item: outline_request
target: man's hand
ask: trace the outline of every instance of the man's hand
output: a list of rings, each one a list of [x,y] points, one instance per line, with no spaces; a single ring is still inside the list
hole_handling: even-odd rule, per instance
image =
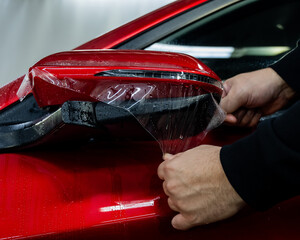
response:
[[[261,117],[262,116],[274,113],[280,109],[288,103],[290,99],[294,97],[295,93],[272,68],[266,68],[261,70],[240,74],[225,81],[224,86],[224,93],[220,105],[228,114],[225,120],[229,124],[241,126],[247,126],[252,127],[256,125]]]
[[[182,230],[188,229],[194,226],[211,223],[217,221],[230,217],[239,211],[245,204],[229,183],[222,168],[219,155],[220,151],[220,147],[203,145],[176,155],[166,154],[163,157],[165,161],[161,163],[158,169],[158,175],[163,181],[163,187],[165,192],[168,197],[168,204],[172,210],[179,212],[172,220],[172,224],[174,228]]]

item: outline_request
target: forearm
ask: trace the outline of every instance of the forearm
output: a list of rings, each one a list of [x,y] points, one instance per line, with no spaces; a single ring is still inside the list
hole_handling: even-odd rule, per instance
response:
[[[299,101],[283,115],[277,118],[261,124],[253,134],[231,145],[223,147],[220,154],[222,166],[229,181],[243,200],[253,207],[259,210],[264,210],[281,201],[300,194],[300,149],[298,143],[300,132],[299,120],[300,118],[300,103]]]

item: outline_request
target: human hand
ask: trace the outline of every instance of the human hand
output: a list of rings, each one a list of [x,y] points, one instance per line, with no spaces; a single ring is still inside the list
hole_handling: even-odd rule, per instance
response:
[[[265,68],[257,71],[240,74],[225,81],[224,86],[224,93],[220,104],[227,114],[225,121],[230,124],[240,126],[245,126],[252,127],[256,125],[261,117],[262,116],[271,114],[277,111],[287,104],[295,94],[295,93],[273,69],[269,68]]]
[[[220,152],[220,147],[207,145],[203,145],[175,155],[167,154],[163,157],[165,161],[158,166],[158,176],[164,181],[163,184],[164,191],[168,197],[168,204],[172,210],[179,212],[172,220],[173,227],[180,230],[185,230],[194,226],[206,224],[228,218],[238,212],[245,204],[232,187],[226,177],[221,165],[219,156]]]

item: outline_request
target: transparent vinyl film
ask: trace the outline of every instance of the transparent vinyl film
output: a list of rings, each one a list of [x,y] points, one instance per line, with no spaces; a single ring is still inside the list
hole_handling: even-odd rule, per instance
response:
[[[102,102],[118,109],[122,109],[134,116],[139,123],[152,135],[159,144],[163,153],[171,153],[173,154],[187,150],[201,144],[203,140],[208,132],[222,123],[225,117],[225,114],[218,104],[220,97],[220,91],[215,91],[216,86],[210,88],[211,83],[195,81],[180,81],[184,75],[181,71],[172,79],[144,78],[132,76],[99,76],[98,79],[79,79],[67,77],[59,77],[44,69],[34,68],[25,76],[17,94],[21,100],[29,93],[33,92],[35,96],[44,96],[43,90],[40,86],[41,83],[47,86],[48,93],[55,92],[58,96],[60,91],[65,92],[66,91],[78,101],[89,98],[91,101]],[[115,122],[119,119],[127,120],[124,114],[121,116],[116,116],[109,121]]]

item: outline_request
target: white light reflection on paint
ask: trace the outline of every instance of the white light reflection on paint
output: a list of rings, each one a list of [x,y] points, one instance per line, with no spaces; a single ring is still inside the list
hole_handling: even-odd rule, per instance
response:
[[[121,203],[123,202],[118,203],[118,205],[109,206],[100,208],[99,211],[102,212],[109,212],[125,210],[131,209],[135,209],[147,207],[153,207],[155,203],[155,200],[159,199],[157,197],[156,199],[147,201],[134,201],[127,203]]]

